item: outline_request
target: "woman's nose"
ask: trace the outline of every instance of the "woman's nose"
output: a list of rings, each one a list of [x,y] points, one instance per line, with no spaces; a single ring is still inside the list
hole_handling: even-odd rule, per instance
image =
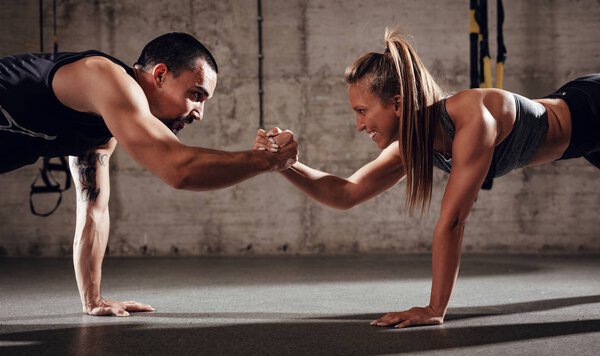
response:
[[[363,118],[359,115],[357,115],[356,120],[356,127],[358,131],[363,131],[365,128],[365,124]]]

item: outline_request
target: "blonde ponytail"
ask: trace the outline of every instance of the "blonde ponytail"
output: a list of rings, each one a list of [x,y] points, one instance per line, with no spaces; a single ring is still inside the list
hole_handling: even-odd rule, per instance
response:
[[[419,206],[422,214],[428,210],[431,198],[433,179],[433,144],[434,140],[437,110],[437,104],[442,98],[444,94],[417,55],[414,49],[397,28],[392,30],[386,28],[385,35],[386,50],[383,54],[371,53],[364,55],[346,69],[345,79],[348,84],[355,83],[366,75],[370,75],[371,83],[370,90],[384,101],[399,95],[401,99],[402,110],[399,119],[399,139],[400,155],[407,175],[406,203],[410,214]]]

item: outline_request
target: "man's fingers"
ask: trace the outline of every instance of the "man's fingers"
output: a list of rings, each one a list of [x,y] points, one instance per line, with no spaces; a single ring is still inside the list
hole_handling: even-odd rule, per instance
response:
[[[283,146],[294,140],[294,138],[293,134],[290,130],[286,130],[274,138],[275,142],[281,146]]]
[[[276,127],[273,128],[267,132],[267,137],[271,137],[279,135],[282,131],[280,128]]]
[[[124,309],[131,312],[141,312],[154,311],[155,309],[150,305],[137,302],[133,301],[129,301],[127,302],[123,302],[123,303],[125,307]]]

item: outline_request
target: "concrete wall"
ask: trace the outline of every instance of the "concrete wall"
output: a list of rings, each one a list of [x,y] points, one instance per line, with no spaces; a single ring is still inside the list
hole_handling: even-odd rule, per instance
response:
[[[319,254],[429,252],[432,234],[447,176],[436,170],[432,209],[429,216],[409,218],[404,211],[405,188],[402,183],[384,194],[349,211],[335,211],[308,200],[276,174],[265,174],[228,189],[203,193],[174,191],[144,170],[120,149],[111,162],[112,175],[110,256],[173,255]],[[382,51],[384,27],[400,24],[412,38],[424,61],[446,87],[454,91],[468,87],[468,1],[334,0],[264,0],[265,125],[293,129],[301,145],[301,162],[346,177],[379,153],[366,136],[355,132],[353,115],[348,105],[342,75],[346,65],[366,51]],[[195,35],[213,49],[221,69],[216,97],[207,105],[205,120],[182,133],[182,140],[188,144],[231,150],[250,149],[258,124],[256,0],[185,1],[163,0],[98,0],[90,1],[58,0],[58,29],[60,50],[100,49],[132,64],[145,42],[166,31],[187,31]],[[600,253],[600,172],[581,159],[516,171],[496,181],[493,190],[481,193],[465,231],[464,245],[466,252],[501,252]],[[505,88],[533,98],[545,95],[573,76],[600,71],[600,0],[515,0],[506,2],[505,40],[508,51]],[[39,164],[0,176],[0,256],[70,256],[74,225],[74,191],[66,192],[62,207],[49,218],[33,217],[28,210],[29,187]],[[0,55],[39,50],[38,0],[0,1]],[[51,1],[45,0],[46,29],[45,48],[51,50]],[[490,32],[495,34],[495,2],[490,2]],[[52,203],[52,197],[41,197],[39,205]],[[496,45],[492,37],[492,54]]]

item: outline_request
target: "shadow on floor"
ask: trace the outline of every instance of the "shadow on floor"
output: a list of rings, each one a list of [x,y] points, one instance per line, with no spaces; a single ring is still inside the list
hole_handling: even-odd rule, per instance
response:
[[[328,317],[313,317],[297,313],[215,313],[179,314],[143,313],[123,323],[110,318],[110,325],[60,325],[56,324],[36,325],[0,325],[0,354],[62,354],[110,355],[119,354],[287,354],[306,354],[310,355],[329,354],[382,354],[440,350],[506,343],[543,338],[600,332],[600,319],[557,322],[454,327],[449,323],[441,326],[412,328],[400,330],[370,327],[367,323],[378,315],[347,315]],[[460,308],[458,314],[451,309],[447,321],[473,317],[533,312],[577,305],[600,302],[600,295],[566,298],[501,305],[466,308]],[[148,322],[147,317],[173,319],[184,318],[188,319],[198,318],[198,323],[187,324]],[[222,325],[217,318],[244,319],[273,319],[273,321]]]
[[[306,355],[333,354],[355,355],[360,354],[383,354],[452,349],[578,334],[600,332],[600,320],[518,324],[448,328],[443,326],[397,330],[372,328],[362,322],[325,322],[263,323],[216,326],[165,325],[157,327],[147,324],[126,324],[82,327],[72,326],[43,331],[48,325],[33,326],[37,331],[3,333],[0,337],[0,351],[3,355],[16,354],[40,355],[45,354],[79,354],[92,355],[141,354],[145,355],[158,354],[283,354],[287,355],[300,354]]]
[[[534,301],[508,304],[484,306],[453,308],[449,308],[445,320],[446,322],[454,320],[501,315],[507,315],[527,313],[568,307],[585,304],[600,303],[600,295],[592,295],[578,297],[562,298]],[[349,315],[326,317],[320,317],[317,319],[330,320],[360,320],[371,321],[381,316],[383,314],[364,314],[360,315]]]

